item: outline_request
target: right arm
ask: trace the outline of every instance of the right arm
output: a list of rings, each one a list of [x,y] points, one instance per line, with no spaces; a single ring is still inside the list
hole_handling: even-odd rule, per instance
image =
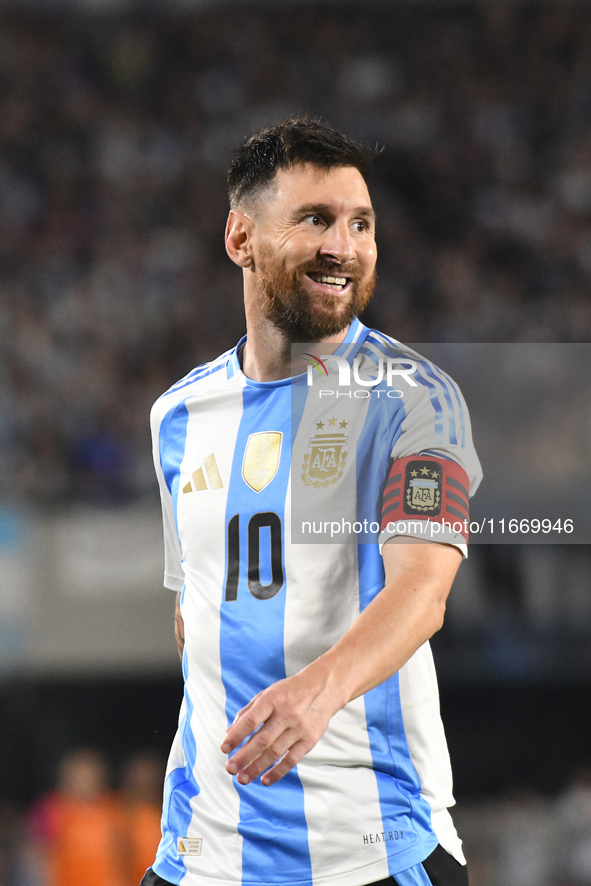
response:
[[[174,616],[175,626],[174,630],[177,647],[181,661],[182,660],[185,641],[184,628],[184,623],[180,609],[180,602],[181,594],[180,592],[176,594],[175,614]]]

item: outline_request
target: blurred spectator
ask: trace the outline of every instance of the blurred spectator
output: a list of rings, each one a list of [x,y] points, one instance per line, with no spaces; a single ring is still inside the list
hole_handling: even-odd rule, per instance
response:
[[[565,879],[574,886],[591,886],[591,766],[581,766],[574,771],[569,784],[557,802],[557,820],[563,835],[562,841],[563,847],[561,866]]]
[[[556,843],[557,836],[550,803],[529,791],[516,789],[505,800],[499,816],[498,825],[496,874],[499,883],[515,886],[553,886],[555,881]]]
[[[129,886],[138,886],[147,869],[154,862],[161,835],[162,796],[164,775],[164,768],[160,759],[152,753],[138,753],[131,757],[123,767],[120,799],[125,829],[125,855]]]
[[[37,879],[29,877],[29,871],[33,872],[33,866],[23,856],[23,846],[27,846],[23,816],[19,809],[12,804],[0,802],[0,886],[37,886]]]
[[[269,20],[247,5],[195,14],[35,18],[33,14],[0,13],[0,454],[7,467],[0,483],[0,497],[23,498],[50,506],[77,500],[113,503],[156,492],[150,467],[147,412],[155,397],[194,366],[233,346],[243,331],[240,278],[226,258],[220,239],[226,212],[225,173],[234,145],[253,130],[290,113],[322,114],[337,127],[387,148],[376,163],[371,188],[378,211],[379,282],[365,320],[406,341],[589,341],[591,333],[591,75],[588,52],[591,12],[586,4],[555,5],[519,2],[508,4],[430,5],[366,4],[362,10],[285,4]]]
[[[30,827],[33,840],[41,847],[46,875],[46,886],[127,886],[124,871],[124,823],[118,802],[107,788],[107,768],[104,758],[92,749],[76,749],[67,755],[60,764],[56,790],[40,800],[31,811]]]

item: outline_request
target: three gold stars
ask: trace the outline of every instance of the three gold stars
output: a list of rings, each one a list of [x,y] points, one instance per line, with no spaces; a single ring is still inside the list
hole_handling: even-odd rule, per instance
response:
[[[331,427],[331,426],[336,428],[338,419],[335,415],[328,420],[328,426]],[[315,425],[317,430],[323,430],[325,426],[325,422],[321,420],[315,423]],[[339,422],[338,426],[342,429],[346,429],[349,423],[344,420]]]
[[[334,415],[333,417],[328,420],[328,426],[336,427],[337,419]],[[344,420],[339,423],[339,428],[346,428],[349,423]],[[321,429],[325,426],[323,422],[319,422],[315,424],[317,429]]]
[[[421,475],[425,476],[429,476],[429,472],[432,478],[437,479],[439,475],[437,471],[430,472],[426,466],[421,469]],[[418,471],[413,470],[409,473],[413,478],[418,476]]]

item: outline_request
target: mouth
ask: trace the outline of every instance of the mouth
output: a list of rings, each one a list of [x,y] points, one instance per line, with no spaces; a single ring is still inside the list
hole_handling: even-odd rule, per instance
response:
[[[323,292],[334,294],[339,294],[349,290],[352,284],[352,278],[346,275],[342,275],[321,273],[309,272],[305,276]]]

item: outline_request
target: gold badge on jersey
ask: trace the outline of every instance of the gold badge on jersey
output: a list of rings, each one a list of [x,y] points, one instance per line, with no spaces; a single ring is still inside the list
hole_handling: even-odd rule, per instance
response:
[[[279,467],[282,442],[282,432],[257,432],[249,436],[246,446],[243,460],[242,473],[243,478],[247,485],[257,493],[261,491],[273,480]]]
[[[312,451],[304,455],[302,479],[307,486],[313,486],[317,488],[325,488],[329,485],[337,482],[343,474],[345,463],[348,453],[345,448],[349,438],[344,434],[336,431],[332,433],[319,433],[309,438],[308,446]],[[327,424],[336,426],[336,419],[332,418]],[[317,428],[324,429],[324,422],[317,422]],[[338,427],[346,427],[347,422],[342,421]]]

